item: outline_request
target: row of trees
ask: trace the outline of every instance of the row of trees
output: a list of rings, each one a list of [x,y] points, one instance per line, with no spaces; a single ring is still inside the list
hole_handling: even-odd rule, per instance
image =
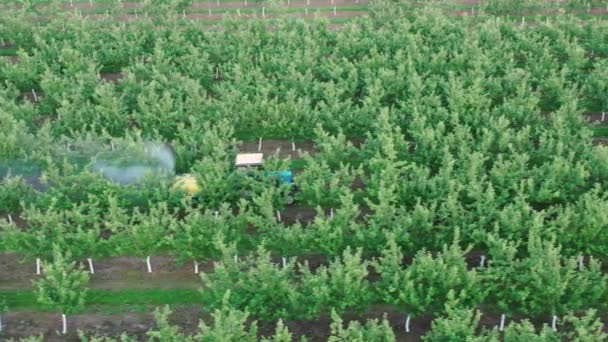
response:
[[[250,314],[264,321],[277,322],[274,336],[264,337],[260,341],[292,341],[293,337],[283,320],[315,318],[322,312],[331,311],[331,335],[327,341],[395,341],[394,328],[385,320],[370,320],[364,325],[352,320],[345,328],[339,314],[359,308],[361,304],[372,299],[365,276],[369,265],[361,259],[360,253],[352,253],[348,250],[327,267],[323,266],[312,273],[306,265],[297,265],[292,261],[280,267],[271,262],[269,254],[260,249],[258,255],[238,263],[227,255],[212,274],[202,276],[205,286],[202,294],[206,302],[205,310],[212,311],[213,324],[200,323],[198,334],[185,335],[167,321],[171,312],[168,307],[156,311],[157,328],[147,333],[150,341],[234,341],[258,341],[257,323],[249,320]],[[410,308],[433,307],[436,316],[431,329],[423,338],[428,341],[461,340],[499,341],[504,328],[504,341],[519,341],[523,339],[532,339],[540,341],[559,341],[565,338],[569,340],[594,341],[607,339],[595,309],[588,309],[584,316],[572,314],[581,310],[577,305],[590,299],[591,293],[582,294],[579,287],[583,278],[591,279],[588,274],[577,277],[578,281],[567,280],[561,283],[571,303],[560,322],[560,333],[545,324],[539,331],[527,320],[489,329],[480,329],[480,312],[474,309],[485,293],[478,291],[475,271],[467,271],[460,247],[454,244],[435,257],[421,251],[407,270],[401,269],[401,253],[393,242],[389,250],[373,265],[383,277],[378,286],[380,295],[390,299],[391,304],[400,306],[410,301]],[[45,264],[45,276],[35,283],[39,302],[51,309],[61,310],[63,319],[62,334],[68,331],[67,316],[83,309],[87,293],[88,274],[55,249],[53,261]],[[533,302],[537,299],[552,306],[557,303],[550,298],[536,298],[527,296],[539,294],[533,281],[525,280],[520,285],[528,286],[533,292],[521,292],[516,296],[500,294],[501,298],[519,298]],[[107,338],[88,337],[79,331],[81,341],[112,341]],[[562,275],[554,273],[551,269],[539,271],[561,279]],[[508,279],[516,291],[521,291],[516,280]],[[499,282],[495,286],[504,289],[510,287]],[[578,292],[582,297],[570,298],[572,292]],[[131,341],[130,337],[123,335],[119,341]],[[528,306],[535,310],[540,308],[533,303]],[[605,287],[605,281],[592,291]],[[406,290],[395,296],[400,288]],[[542,278],[541,273],[531,279]]]
[[[595,260],[579,270],[578,255],[608,258],[605,211],[608,151],[591,145],[592,130],[581,120],[581,112],[606,110],[607,24],[594,21],[583,27],[568,17],[536,29],[523,29],[492,19],[482,22],[454,21],[435,12],[424,11],[405,18],[378,13],[336,33],[323,22],[279,21],[273,31],[264,23],[222,23],[223,32],[204,32],[193,23],[170,17],[131,23],[95,23],[67,17],[32,26],[24,12],[1,14],[0,31],[20,47],[20,64],[0,62],[0,157],[4,178],[0,186],[0,210],[7,218],[0,221],[0,250],[51,260],[53,243],[74,260],[129,254],[143,257],[160,253],[173,253],[183,261],[223,260],[214,273],[204,274],[208,307],[219,308],[229,288],[228,305],[262,319],[313,317],[332,308],[339,313],[377,301],[395,305],[411,315],[442,312],[451,295],[468,307],[483,303],[506,313],[545,314],[599,307],[605,300],[605,277]],[[178,154],[176,171],[195,174],[203,188],[196,204],[170,189],[170,180],[152,177],[142,184],[126,186],[111,182],[86,169],[91,153],[123,144],[138,144],[148,140],[170,142]],[[289,189],[261,177],[247,178],[233,169],[236,141],[261,137],[313,139],[318,153],[302,156],[306,166],[296,176],[296,203],[316,208],[318,215],[313,221],[287,224],[276,217],[289,203]],[[335,261],[315,271],[290,260],[284,268],[269,261],[270,256],[289,257],[319,254]],[[464,245],[484,252],[492,263],[476,272],[466,266]],[[100,82],[99,71],[123,71],[125,78],[116,84]],[[35,105],[23,99],[21,92],[34,89],[42,96]],[[288,162],[270,158],[268,168],[286,169]],[[381,276],[372,284],[368,278],[369,266]],[[402,258],[413,258],[411,265],[403,266]],[[231,261],[237,253],[242,262]]]

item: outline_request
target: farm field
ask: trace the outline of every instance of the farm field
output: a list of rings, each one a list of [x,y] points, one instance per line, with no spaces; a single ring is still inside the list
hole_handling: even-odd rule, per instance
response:
[[[608,117],[608,6],[602,1],[412,1],[320,0],[279,2],[193,1],[64,1],[0,2],[0,341],[603,341],[608,339]],[[242,154],[264,153],[259,168],[237,167]]]

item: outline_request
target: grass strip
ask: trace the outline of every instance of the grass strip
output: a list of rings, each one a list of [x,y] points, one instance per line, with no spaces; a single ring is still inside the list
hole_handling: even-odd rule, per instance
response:
[[[149,305],[166,305],[195,304],[202,303],[201,293],[197,290],[189,289],[169,289],[118,290],[116,291],[111,290],[91,289],[87,293],[86,304],[87,308],[95,306],[130,305],[134,306]],[[53,309],[38,303],[35,291],[0,291],[0,302],[5,301],[10,310],[23,310],[52,311]]]
[[[17,54],[17,48],[0,48],[0,56],[16,56]]]
[[[592,128],[593,132],[593,136],[596,137],[608,137],[608,127],[594,127]]]

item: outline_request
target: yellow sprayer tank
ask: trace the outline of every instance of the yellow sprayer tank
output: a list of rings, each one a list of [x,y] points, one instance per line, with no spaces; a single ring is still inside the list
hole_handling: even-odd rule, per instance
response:
[[[185,175],[178,176],[175,181],[172,187],[172,191],[179,191],[187,193],[192,196],[194,196],[198,194],[200,190],[201,190],[197,180],[193,175],[189,174],[183,174]]]

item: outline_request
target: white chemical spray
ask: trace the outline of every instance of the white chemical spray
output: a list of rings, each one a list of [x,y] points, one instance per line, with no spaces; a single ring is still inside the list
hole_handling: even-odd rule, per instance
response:
[[[98,173],[111,180],[120,184],[134,184],[139,183],[148,177],[153,176],[167,177],[175,174],[175,154],[169,145],[146,142],[142,147],[133,147],[126,149],[101,154],[96,157],[92,163],[91,170]]]

